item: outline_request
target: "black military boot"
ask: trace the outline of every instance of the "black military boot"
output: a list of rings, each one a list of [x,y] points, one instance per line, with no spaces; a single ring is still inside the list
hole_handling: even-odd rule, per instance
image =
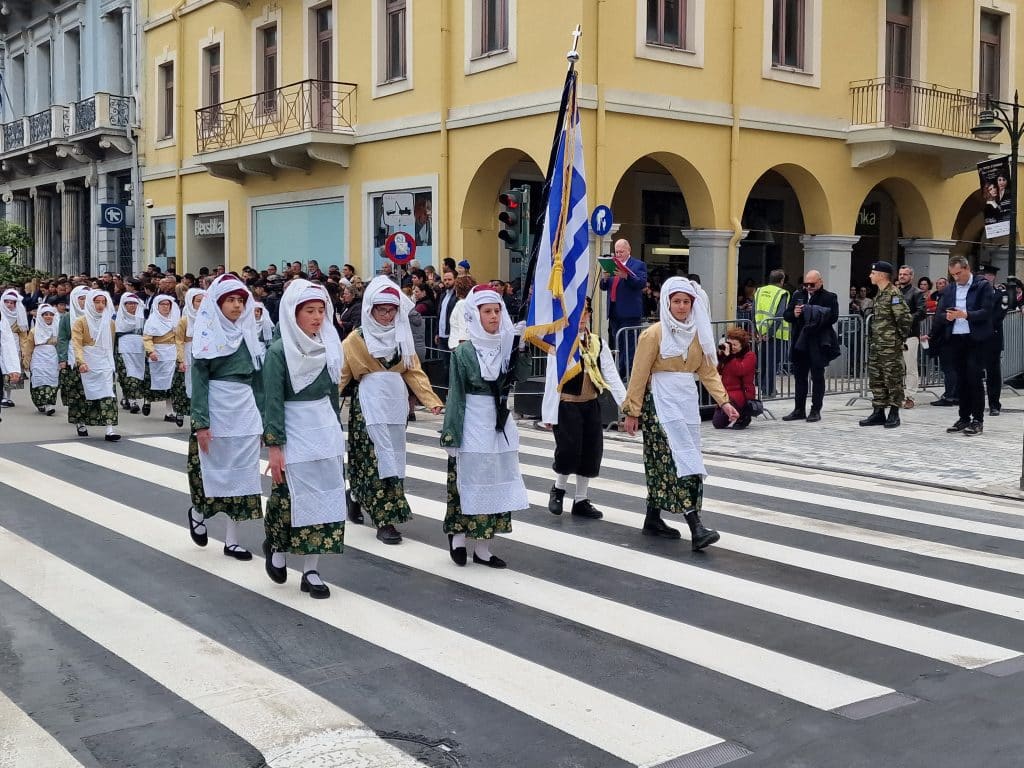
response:
[[[871,415],[865,419],[859,421],[859,426],[867,426],[884,425],[886,421],[885,409],[881,407],[875,407]]]
[[[667,525],[661,518],[661,510],[648,503],[646,515],[642,530],[643,535],[655,536],[670,539],[678,539],[682,537],[678,530]]]
[[[895,406],[891,406],[889,412],[888,416],[884,424],[884,428],[892,428],[899,427],[901,424],[899,413],[900,409]]]
[[[565,494],[565,489],[559,489],[554,486],[550,489],[548,508],[549,512],[555,515],[561,515],[563,512],[563,502]]]
[[[691,535],[691,545],[693,551],[698,551],[716,542],[720,539],[720,535],[717,531],[705,528],[699,517],[698,511],[692,511],[685,514],[686,521],[690,529]]]

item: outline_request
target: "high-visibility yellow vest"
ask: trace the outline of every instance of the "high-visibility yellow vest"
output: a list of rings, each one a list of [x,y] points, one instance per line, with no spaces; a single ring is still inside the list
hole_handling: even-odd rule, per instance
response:
[[[789,302],[789,292],[779,286],[767,285],[756,289],[754,298],[755,326],[757,333],[761,336],[770,337],[784,341],[789,339],[789,325],[780,317],[776,317],[779,309],[783,302]]]

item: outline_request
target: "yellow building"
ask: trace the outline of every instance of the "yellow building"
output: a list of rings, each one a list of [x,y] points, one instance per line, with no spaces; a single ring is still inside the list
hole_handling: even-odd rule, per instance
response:
[[[942,275],[951,251],[1007,265],[1007,254],[984,240],[976,163],[1007,148],[971,136],[986,94],[1012,98],[1021,66],[1016,46],[1017,4],[1011,0],[497,0],[144,0],[146,98],[144,180],[147,260],[191,271],[224,263],[231,269],[315,258],[322,265],[352,263],[364,277],[379,268],[382,238],[394,230],[414,230],[422,263],[467,258],[477,278],[516,278],[523,267],[506,256],[496,235],[496,195],[509,185],[530,184],[538,192],[550,148],[572,28],[582,24],[580,79],[589,202],[611,204],[619,233],[654,270],[699,272],[720,318],[732,313],[740,286],[782,266],[795,283],[804,269],[821,268],[829,288],[844,295],[850,282],[866,282],[867,265],[878,257],[912,264],[920,275]]]

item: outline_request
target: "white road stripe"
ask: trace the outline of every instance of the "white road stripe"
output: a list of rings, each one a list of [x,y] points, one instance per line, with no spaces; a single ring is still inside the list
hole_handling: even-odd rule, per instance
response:
[[[666,559],[523,522],[517,520],[511,538],[542,549],[573,557],[754,608],[895,648],[968,668],[977,668],[1020,656],[1019,652],[886,616]],[[445,503],[410,495],[416,514],[443,520]],[[140,438],[139,442],[177,452],[188,450],[182,441],[171,438]],[[406,470],[409,477],[437,483],[444,474],[410,465]],[[529,491],[531,503],[546,505],[546,494]],[[135,460],[139,466],[136,471],[145,471],[154,465]],[[95,449],[105,456],[109,453]]]
[[[70,752],[37,723],[20,709],[13,701],[0,692],[0,768],[82,768],[82,764],[73,757]]]
[[[378,737],[353,716],[319,696],[103,582],[7,530],[0,527],[0,562],[18,564],[0,574],[3,581],[39,606],[195,706],[254,746],[274,768],[302,768],[314,757],[318,765],[343,768],[356,762],[381,768],[422,765]],[[63,486],[61,491],[94,514],[102,498],[84,499],[81,490],[39,475],[29,480],[30,493],[46,500],[38,485]],[[2,460],[5,468],[18,471],[20,483],[22,468]]]
[[[195,567],[313,617],[347,633],[453,679],[553,727],[637,766],[653,765],[722,743],[722,739],[525,659],[332,584],[333,599],[317,604],[294,589],[274,589],[259,568],[243,568],[223,557],[201,558],[180,527],[28,468],[0,459],[0,468],[16,473],[19,490],[152,547]],[[119,455],[113,469],[187,493],[185,474]],[[115,454],[79,443],[69,445],[71,456],[103,465]],[[125,520],[131,520],[131,530],[126,530]]]
[[[528,607],[556,615],[704,667],[788,698],[825,710],[835,710],[850,704],[895,693],[891,689],[728,637],[511,570],[500,573],[487,569],[456,569],[435,547],[408,540],[400,547],[381,547],[377,542],[373,530],[362,526],[347,526],[346,545],[370,552],[374,555],[520,603]],[[143,478],[166,485],[169,481],[188,482],[183,472],[161,468]],[[178,450],[183,444],[171,438],[146,438],[148,445]]]

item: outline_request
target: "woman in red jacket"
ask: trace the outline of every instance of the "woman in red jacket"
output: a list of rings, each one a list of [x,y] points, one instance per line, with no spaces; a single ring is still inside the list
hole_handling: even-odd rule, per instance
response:
[[[719,346],[720,358],[718,370],[731,402],[740,414],[740,418],[731,425],[726,415],[720,407],[715,410],[712,420],[713,426],[717,429],[729,428],[740,429],[746,428],[751,423],[751,414],[748,401],[756,397],[755,377],[756,365],[756,354],[751,348],[749,333],[741,327],[734,327],[727,332],[725,342]]]

